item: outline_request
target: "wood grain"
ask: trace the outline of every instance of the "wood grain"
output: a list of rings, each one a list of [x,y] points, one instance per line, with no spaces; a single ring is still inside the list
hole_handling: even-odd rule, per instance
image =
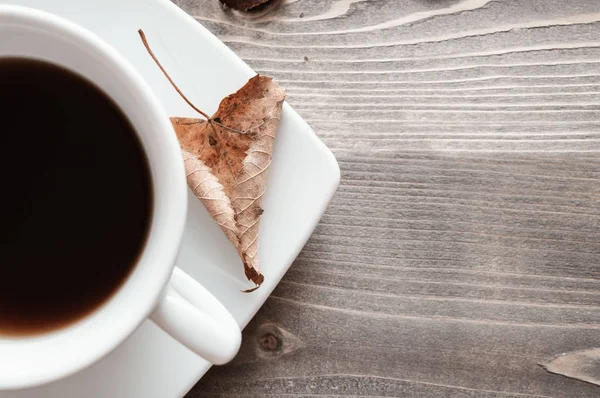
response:
[[[280,285],[244,333],[243,349],[231,365],[214,369],[189,393],[188,397],[310,397],[314,396],[427,397],[599,397],[600,387],[548,373],[538,365],[561,353],[600,347],[600,2],[593,0],[283,0],[255,13],[243,14],[221,7],[217,0],[178,0],[174,1],[213,32],[257,71],[275,76],[289,92],[288,99],[335,154],[342,168],[343,184],[319,226]]]

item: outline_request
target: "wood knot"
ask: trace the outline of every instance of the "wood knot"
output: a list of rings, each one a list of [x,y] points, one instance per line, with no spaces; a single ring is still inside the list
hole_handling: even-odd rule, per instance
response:
[[[272,352],[280,351],[283,344],[280,336],[276,336],[275,334],[267,332],[260,336],[259,335],[258,341],[260,348],[265,351]]]
[[[280,0],[261,0],[261,4],[260,4],[249,9],[246,11],[253,13],[258,13],[265,12],[274,7],[279,6]]]
[[[261,325],[260,325],[255,334],[256,338],[255,350],[257,357],[265,359],[275,359],[293,352],[304,346],[298,337],[272,322],[267,322]]]
[[[259,23],[263,17],[275,13],[280,14],[283,2],[282,0],[219,0],[233,10],[233,13],[226,9],[223,10],[233,18],[240,19],[252,20]]]

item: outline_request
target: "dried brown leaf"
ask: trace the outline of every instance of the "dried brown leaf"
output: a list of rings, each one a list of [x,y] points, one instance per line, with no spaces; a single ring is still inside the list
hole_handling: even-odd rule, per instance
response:
[[[264,278],[260,270],[258,255],[258,241],[260,218],[263,213],[261,205],[266,186],[267,171],[271,163],[273,148],[285,93],[272,78],[257,75],[237,92],[223,99],[216,114],[209,120],[186,118],[171,118],[183,151],[188,183],[196,196],[200,199],[231,242],[236,248],[243,262],[246,276],[258,286],[263,282]]]
[[[190,188],[196,197],[201,200],[213,218],[221,228],[229,240],[236,246],[238,241],[236,234],[235,216],[230,199],[224,191],[224,187],[210,171],[209,167],[195,155],[186,150],[182,150],[186,172],[187,181]]]

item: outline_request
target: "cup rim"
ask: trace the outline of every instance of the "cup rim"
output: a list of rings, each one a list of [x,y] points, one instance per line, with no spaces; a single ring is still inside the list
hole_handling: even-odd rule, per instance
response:
[[[73,354],[69,362],[63,361],[62,365],[38,369],[35,365],[26,373],[14,375],[0,375],[0,390],[13,390],[32,387],[58,380],[84,369],[100,359],[113,350],[129,337],[150,314],[155,307],[172,273],[185,225],[187,206],[187,191],[184,168],[178,141],[166,112],[144,79],[125,58],[106,42],[80,25],[50,13],[26,7],[11,5],[0,5],[0,28],[4,25],[24,25],[59,34],[91,48],[115,71],[128,81],[133,92],[145,108],[156,133],[161,135],[161,146],[165,152],[160,154],[165,164],[161,164],[161,184],[157,186],[156,166],[145,144],[144,149],[149,160],[153,183],[155,202],[153,209],[153,219],[144,253],[148,252],[151,238],[162,243],[158,253],[159,259],[155,257],[151,260],[142,255],[128,279],[120,289],[125,289],[133,277],[135,269],[140,268],[142,263],[161,262],[160,266],[156,265],[149,275],[144,275],[144,291],[136,291],[136,298],[126,322],[110,325],[110,333],[98,338],[92,346],[80,349],[78,354]],[[163,201],[160,220],[156,219],[157,204],[155,199],[160,195],[168,195],[169,200]],[[114,300],[115,294],[108,301],[83,319],[89,318]],[[59,329],[52,333],[61,334],[63,330]],[[0,350],[4,343],[0,340]]]

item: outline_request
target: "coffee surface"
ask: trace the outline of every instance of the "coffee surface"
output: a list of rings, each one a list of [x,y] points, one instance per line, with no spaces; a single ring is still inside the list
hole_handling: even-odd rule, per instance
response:
[[[47,332],[71,324],[97,309],[119,289],[130,274],[145,246],[152,215],[152,190],[150,172],[146,156],[134,129],[117,105],[100,89],[75,73],[44,62],[24,59],[0,58],[0,171],[1,175],[0,216],[0,335],[19,336]]]

